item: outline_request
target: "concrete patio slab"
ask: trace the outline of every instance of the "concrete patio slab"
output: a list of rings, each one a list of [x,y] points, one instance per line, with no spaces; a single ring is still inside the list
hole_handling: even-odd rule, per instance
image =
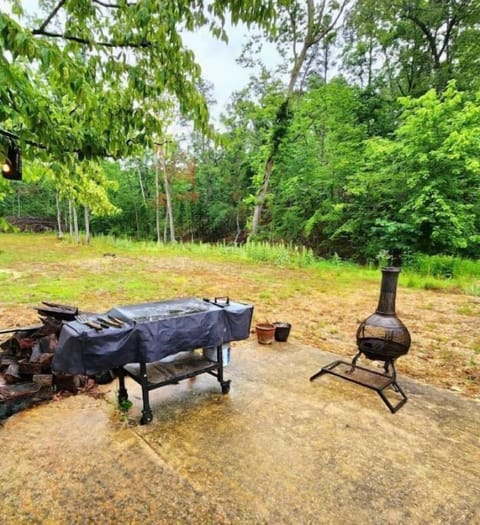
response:
[[[106,400],[81,395],[25,411],[10,418],[0,431],[2,448],[0,523],[125,523],[260,524],[480,524],[480,403],[400,376],[398,380],[410,400],[395,414],[391,414],[376,392],[328,375],[309,382],[310,376],[339,356],[293,342],[260,345],[251,340],[232,347],[232,364],[225,369],[226,378],[232,380],[230,393],[223,396],[215,378],[205,375],[151,392],[154,420],[146,426],[125,425],[115,407],[116,383],[106,386]],[[127,386],[133,406],[129,417],[138,422],[142,405],[140,387],[130,381]]]

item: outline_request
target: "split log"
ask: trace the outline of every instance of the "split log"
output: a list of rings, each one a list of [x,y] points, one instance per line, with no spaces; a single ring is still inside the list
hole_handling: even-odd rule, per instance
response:
[[[41,373],[42,369],[42,363],[38,362],[31,362],[25,359],[18,361],[18,372],[20,375],[26,375],[30,376]]]
[[[55,373],[53,376],[53,384],[56,391],[60,391],[64,390],[76,394],[78,391],[78,385],[79,381],[78,376],[72,375],[71,374]]]
[[[6,383],[9,384],[13,384],[21,380],[21,377],[19,371],[19,365],[14,362],[9,365],[4,374],[4,378]]]
[[[32,378],[32,382],[37,384],[41,386],[42,387],[52,387],[53,382],[53,378],[52,374],[34,374]]]
[[[15,335],[3,342],[0,346],[6,354],[20,358],[29,357],[33,347],[35,340],[30,337],[30,333],[26,334],[18,331]]]
[[[40,351],[43,353],[51,353],[53,354],[58,343],[58,338],[56,334],[58,332],[55,332],[41,338],[40,338],[38,342],[40,347]]]
[[[2,357],[0,360],[0,371],[3,371],[7,369],[11,364],[16,363],[16,360],[13,359],[8,357]]]
[[[43,371],[50,371],[51,369],[51,364],[53,360],[54,354],[52,353],[42,353],[38,361],[41,365]]]

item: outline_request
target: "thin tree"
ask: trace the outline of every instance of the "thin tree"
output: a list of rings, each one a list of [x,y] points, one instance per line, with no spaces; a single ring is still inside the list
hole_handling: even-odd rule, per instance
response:
[[[88,244],[90,243],[90,209],[88,205],[84,205],[84,215],[85,235],[85,243]]]
[[[175,243],[175,231],[173,215],[172,199],[171,192],[170,183],[167,170],[166,155],[166,147],[167,143],[165,142],[157,148],[160,148],[157,150],[160,156],[161,160],[161,166],[163,177],[164,190],[165,194],[166,202],[166,213],[167,215],[170,234],[170,241]]]
[[[257,192],[251,227],[251,234],[256,234],[259,228],[261,216],[268,192],[270,181],[279,147],[287,131],[290,118],[291,101],[302,72],[305,79],[308,69],[311,65],[310,54],[318,49],[320,43],[335,31],[350,0],[344,0],[340,2],[331,2],[327,0],[322,0],[316,4],[314,0],[307,0],[305,11],[298,1],[290,3],[283,10],[281,29],[276,42],[281,46],[289,42],[291,55],[288,59],[292,62],[284,100],[278,109],[268,156],[265,163],[263,179],[260,187]]]
[[[61,217],[60,199],[58,190],[56,190],[55,195],[56,210],[57,230],[57,234],[59,239],[63,239],[63,233]]]

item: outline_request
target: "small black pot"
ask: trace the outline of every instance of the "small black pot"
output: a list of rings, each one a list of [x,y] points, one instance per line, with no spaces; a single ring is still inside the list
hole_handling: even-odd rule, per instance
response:
[[[291,325],[290,323],[282,322],[274,322],[273,325],[275,326],[275,330],[274,337],[276,341],[281,342],[286,342],[290,333]]]

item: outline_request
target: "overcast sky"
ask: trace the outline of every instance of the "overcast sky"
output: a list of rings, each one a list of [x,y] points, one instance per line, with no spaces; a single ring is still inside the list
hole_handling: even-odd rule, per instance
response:
[[[210,34],[207,28],[203,28],[194,34],[183,35],[185,44],[194,51],[196,58],[202,69],[202,75],[204,79],[212,83],[214,87],[214,95],[217,102],[217,107],[211,109],[212,116],[216,116],[223,111],[232,93],[245,87],[253,71],[249,69],[245,69],[236,63],[236,59],[240,56],[244,44],[248,39],[248,29],[244,26],[238,26],[234,28],[227,26],[227,33],[229,37],[229,43],[227,44],[216,39]],[[265,46],[262,55],[262,59],[270,68],[279,62],[279,56],[272,47]]]
[[[242,88],[248,80],[248,71],[243,70],[236,62],[236,58],[240,56],[242,47],[243,33],[241,30],[229,31],[229,43],[228,45],[212,37],[207,28],[203,28],[194,34],[190,33],[184,35],[184,43],[194,51],[197,62],[201,65],[203,78],[214,84],[214,91],[218,106],[222,109],[233,91]]]

